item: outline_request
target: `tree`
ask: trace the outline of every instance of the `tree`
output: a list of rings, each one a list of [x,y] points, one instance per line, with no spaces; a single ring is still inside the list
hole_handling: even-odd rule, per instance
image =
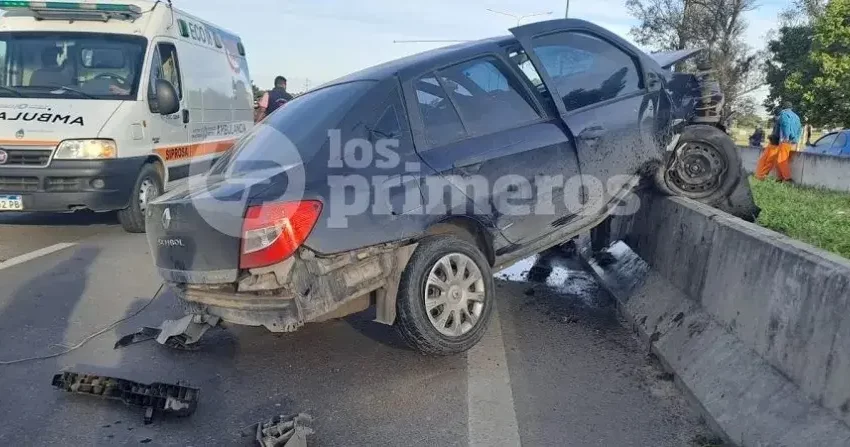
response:
[[[263,96],[264,92],[260,89],[252,82],[251,85],[253,93],[254,101],[258,100]]]
[[[705,48],[704,56],[708,66],[712,68],[726,98],[725,113],[729,113],[745,94],[761,85],[760,72],[756,63],[757,57],[744,42],[743,36],[747,26],[742,14],[755,9],[755,0],[627,0],[627,7],[632,15],[639,20],[639,24],[630,30],[638,43],[657,50],[666,51],[697,47]]]
[[[813,28],[814,34],[810,59],[814,66],[816,73],[810,86],[800,83],[790,82],[791,86],[802,92],[804,101],[811,111],[812,121],[816,124],[850,127],[850,53],[850,0],[830,0],[821,16],[815,20]]]
[[[738,127],[755,129],[756,128],[764,126],[764,120],[757,114],[757,105],[755,101],[752,97],[746,97],[740,101],[736,108],[735,112],[734,121]]]
[[[806,87],[811,85],[816,74],[815,66],[810,59],[810,54],[812,49],[813,29],[811,25],[788,25],[780,28],[777,37],[768,42],[767,51],[767,60],[765,64],[765,81],[770,89],[764,105],[769,114],[773,115],[784,102],[790,102],[801,116],[810,119],[810,115],[807,105],[803,99]]]

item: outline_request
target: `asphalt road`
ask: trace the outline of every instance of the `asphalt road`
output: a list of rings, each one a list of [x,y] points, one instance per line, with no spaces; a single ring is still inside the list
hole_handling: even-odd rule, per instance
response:
[[[306,411],[315,417],[310,446],[449,446],[456,445],[603,446],[687,446],[711,436],[634,336],[619,324],[610,298],[586,274],[558,255],[532,258],[498,274],[498,316],[484,341],[466,355],[444,358],[426,358],[406,349],[391,328],[371,322],[368,313],[307,327],[294,334],[274,335],[257,328],[214,329],[207,334],[200,351],[173,351],[150,342],[115,351],[112,346],[119,336],[182,314],[172,295],[166,293],[145,307],[160,286],[143,235],[126,235],[110,216],[84,215],[67,216],[1,215],[0,220],[0,362],[57,352],[122,318],[143,311],[70,354],[52,359],[0,366],[0,421],[0,445],[254,445],[251,424],[274,415]],[[201,388],[198,412],[187,418],[159,419],[147,426],[142,424],[142,410],[117,403],[59,392],[50,387],[51,376],[65,368],[147,382],[182,382]]]

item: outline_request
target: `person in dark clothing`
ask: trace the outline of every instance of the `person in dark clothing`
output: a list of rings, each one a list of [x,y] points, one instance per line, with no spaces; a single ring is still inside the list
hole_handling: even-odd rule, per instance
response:
[[[765,136],[764,131],[760,126],[754,132],[749,138],[749,142],[751,147],[761,147],[763,141]]]
[[[287,81],[285,77],[281,76],[277,76],[275,79],[275,87],[271,90],[265,93],[258,103],[257,121],[261,120],[275,111],[293,99],[293,96],[286,91]]]

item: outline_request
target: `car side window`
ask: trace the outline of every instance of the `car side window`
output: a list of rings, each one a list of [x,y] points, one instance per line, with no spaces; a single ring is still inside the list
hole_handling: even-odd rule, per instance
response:
[[[171,83],[178,93],[178,96],[181,100],[183,96],[179,62],[176,48],[173,44],[167,43],[159,43],[156,48],[151,68],[151,75],[149,93],[149,97],[155,97],[155,85],[157,80],[163,79]]]
[[[390,104],[383,112],[373,128],[376,133],[383,138],[390,138],[397,137],[401,134],[401,130],[398,119],[395,107]]]
[[[844,148],[847,144],[847,134],[843,132],[837,135],[831,147],[839,149]]]
[[[538,37],[532,40],[533,51],[552,80],[568,111],[574,110],[604,101],[631,94],[641,90],[641,77],[635,60],[628,54],[605,40],[588,34],[576,32],[563,32]]]
[[[820,149],[826,149],[830,148],[835,141],[838,133],[833,133],[824,136],[815,142],[813,146],[814,146]]]
[[[423,122],[426,141],[432,146],[438,146],[458,140],[466,136],[466,132],[458,114],[436,77],[432,75],[428,75],[417,80],[414,86],[416,92],[418,105]]]
[[[487,57],[455,65],[439,71],[440,81],[449,93],[460,114],[462,120],[469,132],[475,134],[486,134],[510,128],[539,119],[539,114],[520,92],[521,87],[517,78],[505,70],[498,60],[492,57]]]

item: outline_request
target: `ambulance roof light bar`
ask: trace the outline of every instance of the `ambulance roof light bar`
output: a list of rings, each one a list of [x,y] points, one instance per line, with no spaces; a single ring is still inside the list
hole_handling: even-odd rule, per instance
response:
[[[36,1],[0,0],[0,9],[20,14],[28,13],[39,20],[87,20],[106,21],[114,19],[134,21],[142,16],[142,9],[135,5],[126,4],[66,2],[48,1],[44,2]]]

